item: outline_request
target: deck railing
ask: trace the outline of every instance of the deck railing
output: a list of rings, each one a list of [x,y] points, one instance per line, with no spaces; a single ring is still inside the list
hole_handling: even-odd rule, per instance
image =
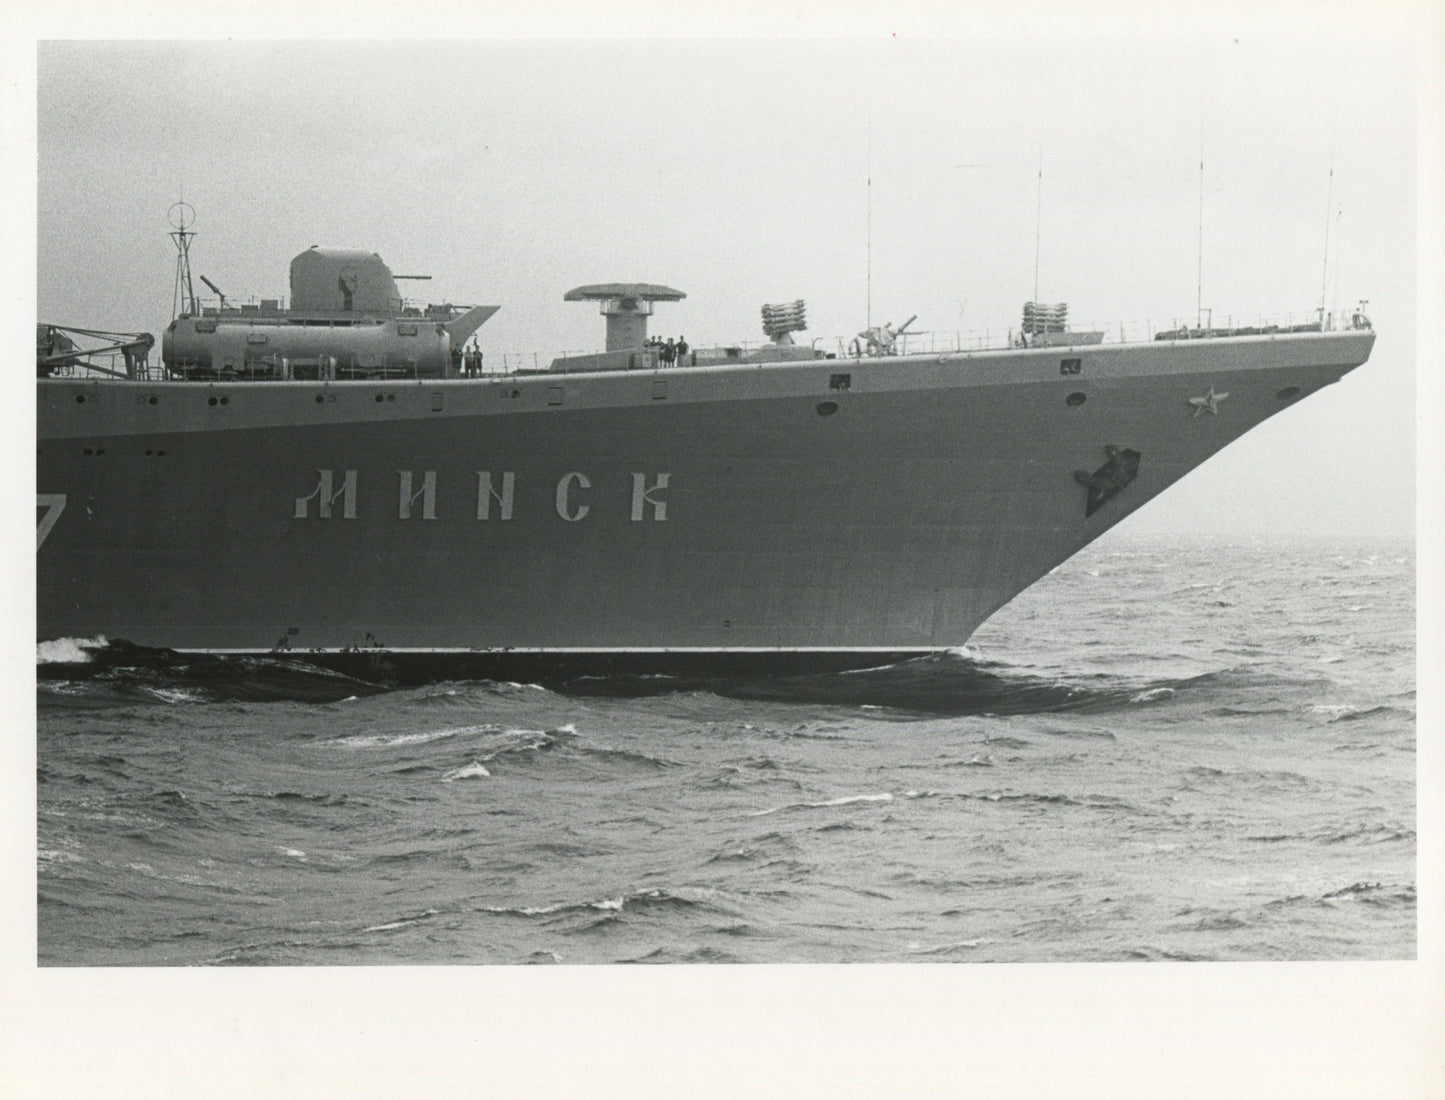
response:
[[[1049,333],[1047,347],[1068,347],[1068,334],[1103,334],[1074,346],[1223,338],[1228,336],[1368,330],[1372,325],[1360,310],[1322,314],[1316,312],[1262,316],[1231,315],[1200,325],[1179,318],[1098,324],[1076,323],[1065,333]],[[1031,345],[1018,328],[967,330],[934,330],[898,335],[890,355],[949,354],[1015,349]],[[479,375],[493,377],[548,370],[554,358],[535,351],[514,352],[487,350]],[[56,368],[49,376],[71,378],[124,376],[127,370],[120,352],[91,354],[90,359],[99,370],[89,370],[84,363]],[[880,358],[866,353],[857,337],[814,339],[810,346],[840,360]],[[137,366],[136,379],[149,381],[172,381],[172,376],[158,360]],[[741,357],[774,346],[768,340],[734,342],[723,347]],[[656,356],[658,349],[650,346],[642,350],[649,370],[663,366]],[[556,359],[598,355],[602,349],[564,350]],[[717,347],[707,347],[705,352],[716,353]],[[704,348],[695,348],[701,357]]]

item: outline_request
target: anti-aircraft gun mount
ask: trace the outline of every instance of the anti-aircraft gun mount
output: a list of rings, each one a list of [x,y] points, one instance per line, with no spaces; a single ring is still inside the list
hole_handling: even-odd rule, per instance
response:
[[[870,327],[858,333],[857,337],[851,342],[850,351],[854,357],[867,356],[872,357],[894,355],[898,354],[897,342],[899,337],[906,335],[917,335],[909,327],[917,318],[916,314],[911,316],[901,325],[895,328],[891,323]]]

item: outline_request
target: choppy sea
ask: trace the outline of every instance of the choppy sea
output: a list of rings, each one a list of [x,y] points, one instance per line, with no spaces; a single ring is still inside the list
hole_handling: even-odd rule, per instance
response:
[[[998,612],[962,650],[875,670],[787,679],[708,681],[605,679],[554,685],[456,681],[397,691],[278,660],[198,667],[183,659],[59,680],[38,660],[38,959],[42,965],[163,965],[769,962],[991,962],[1412,959],[1416,956],[1415,561],[1410,543],[1168,540],[1113,532]]]

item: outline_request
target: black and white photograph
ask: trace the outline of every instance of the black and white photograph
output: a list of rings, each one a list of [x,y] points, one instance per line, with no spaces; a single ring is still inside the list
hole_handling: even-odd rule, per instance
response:
[[[1327,1017],[1331,976],[1395,983],[1400,1030],[1381,1063],[1334,1046],[1291,1076],[1259,1049],[1230,1077],[1152,1069],[1153,1095],[1422,1095],[1442,1081],[1422,1032],[1440,868],[1420,859],[1430,725],[1416,697],[1433,579],[1422,566],[1438,490],[1437,394],[1416,329],[1437,266],[1438,77],[1418,39],[1434,8],[1164,7],[1131,18],[1105,7],[858,9],[830,23],[808,6],[730,10],[541,6],[492,31],[486,6],[356,9],[317,3],[284,20],[127,26],[117,5],[90,29],[51,19],[9,50],[33,81],[7,108],[18,216],[10,265],[36,329],[36,404],[13,424],[17,464],[34,432],[36,551],[14,542],[16,647],[18,782],[30,835],[14,903],[34,916],[17,949],[32,988],[204,988],[300,998],[396,977],[431,1013],[500,982],[537,1012],[555,988],[643,1000],[634,964],[662,964],[674,998],[724,986],[787,1022],[782,990],[805,1005],[925,988],[953,1024],[1001,1028],[1037,996],[1070,1019],[1114,983],[1167,1001],[1172,983],[1203,1012],[1272,996]],[[700,1094],[917,1092],[961,1080],[953,1068],[849,1079],[844,1060],[810,1079],[755,1064],[693,1078]],[[1074,1072],[989,1069],[1021,1095],[1104,1095],[1104,1077],[1063,1038]],[[346,1077],[269,1068],[254,1081],[331,1093]],[[534,1086],[579,1088],[588,1071],[546,1066]]]

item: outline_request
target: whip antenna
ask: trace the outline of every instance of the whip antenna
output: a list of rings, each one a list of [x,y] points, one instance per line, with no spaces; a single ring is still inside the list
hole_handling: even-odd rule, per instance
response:
[[[1328,279],[1329,239],[1332,203],[1332,195],[1338,125],[1338,112],[1332,130],[1332,135],[1327,194],[1324,242],[1324,251],[1320,313],[1320,330],[1325,330]]]
[[[1044,131],[1041,118],[1038,154],[1038,164],[1036,182],[1036,246],[1035,253],[1033,301],[1037,303],[1039,299],[1039,275],[1041,231],[1041,206],[1042,184],[1043,149]]]
[[[1198,222],[1196,315],[1196,328],[1202,328],[1202,270],[1203,224],[1205,182],[1204,169],[1204,128],[1203,97],[1201,92],[1200,110],[1199,169],[1199,199]]]
[[[865,311],[866,323],[865,328],[871,328],[871,155],[871,102],[869,102],[866,115],[866,294]]]

